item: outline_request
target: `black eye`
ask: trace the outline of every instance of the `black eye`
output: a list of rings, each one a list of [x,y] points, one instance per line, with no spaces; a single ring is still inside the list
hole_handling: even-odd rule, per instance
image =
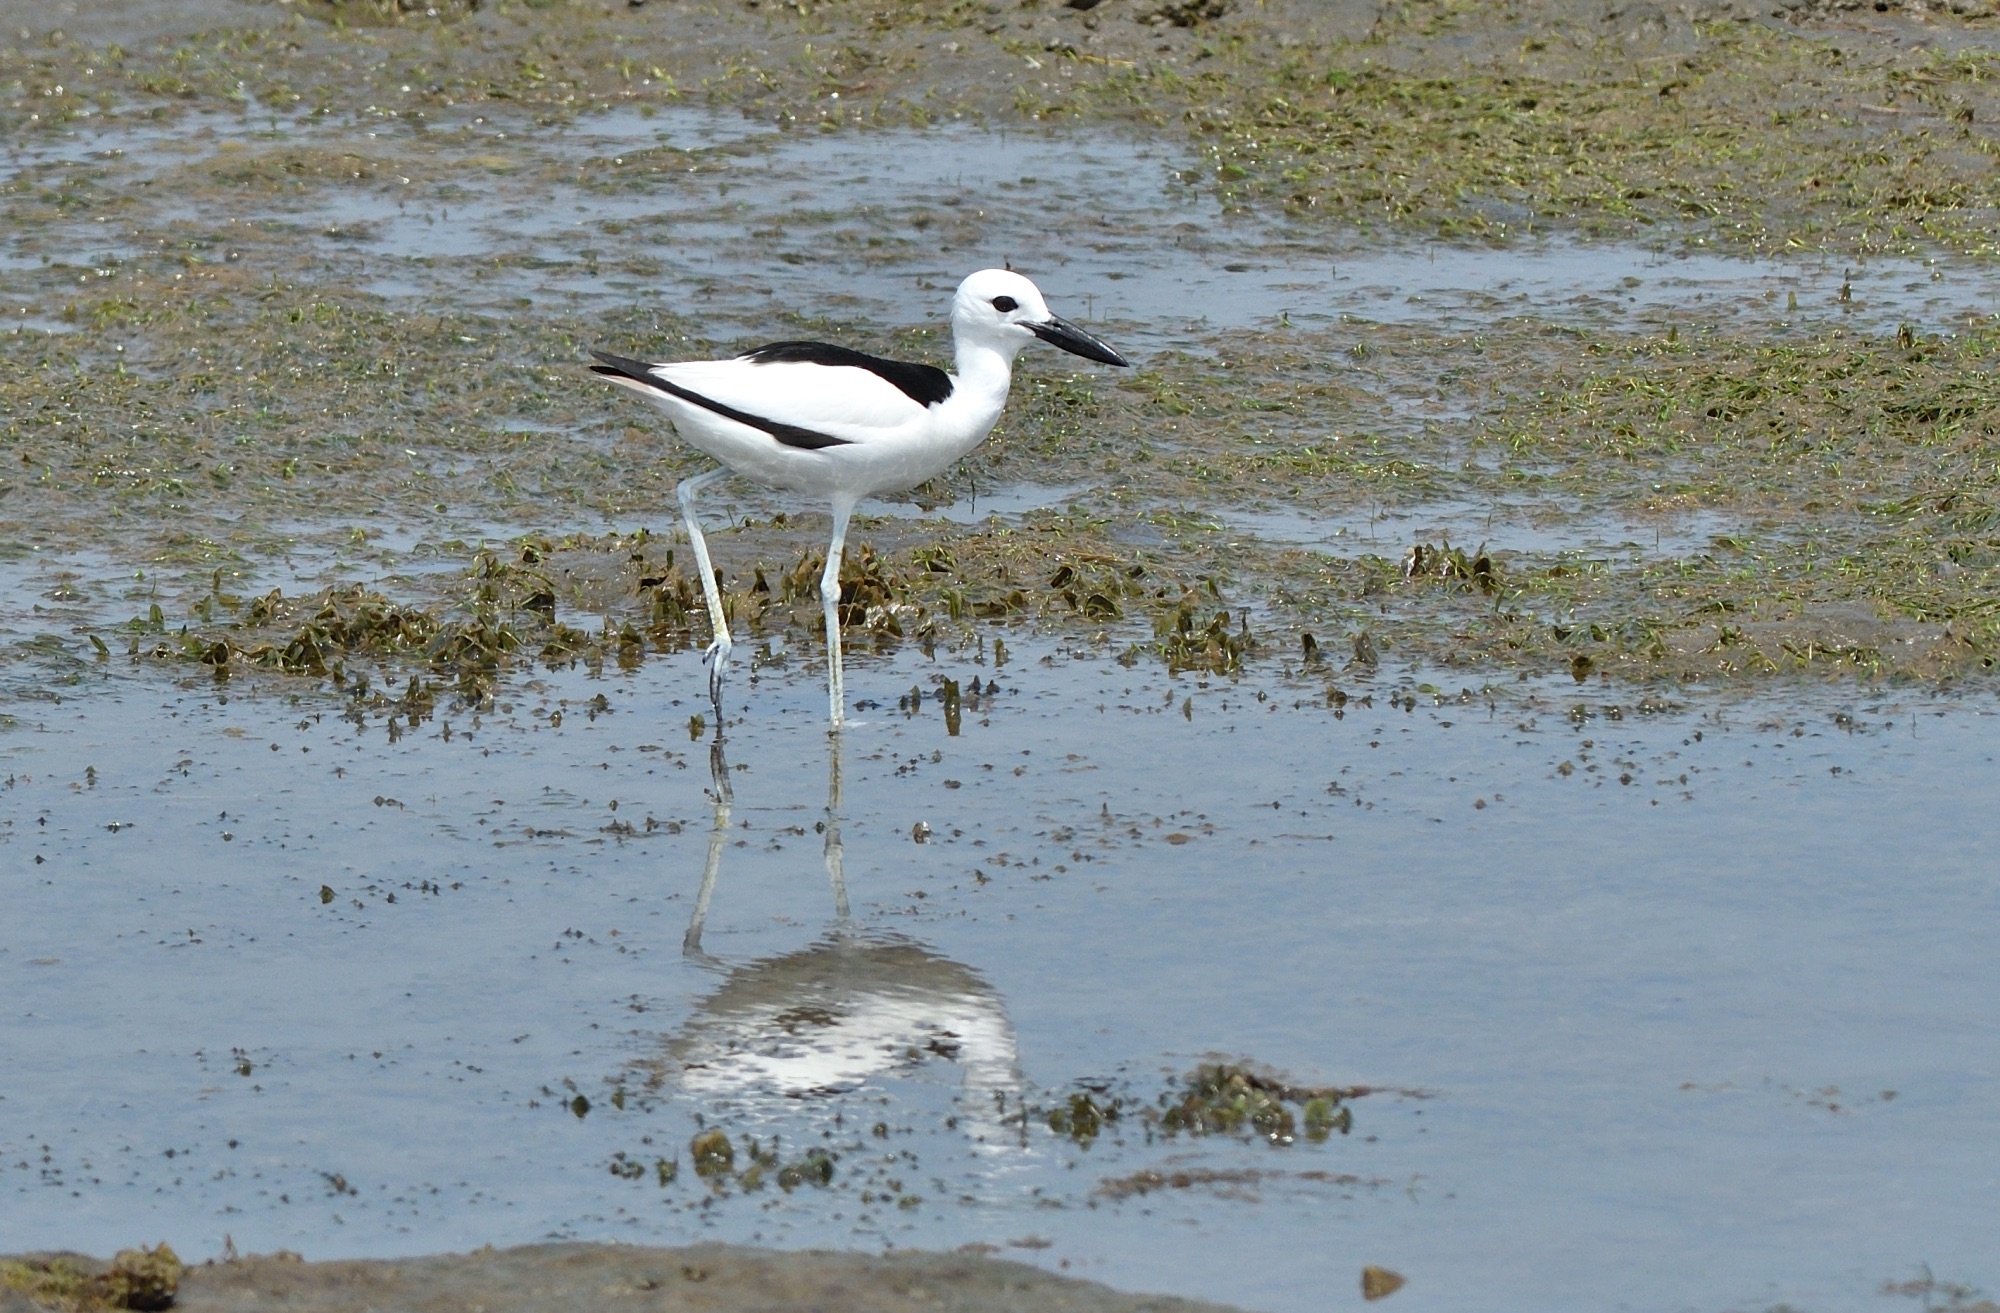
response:
[[[1018,309],[1018,303],[1014,298],[1004,295],[993,298],[991,304],[998,311],[1002,313],[1008,313]]]

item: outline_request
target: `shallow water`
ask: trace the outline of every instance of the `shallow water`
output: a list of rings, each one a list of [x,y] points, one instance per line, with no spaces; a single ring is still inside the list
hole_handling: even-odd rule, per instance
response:
[[[1219,531],[1242,533],[1268,543],[1346,554],[1367,552],[1398,556],[1414,543],[1449,544],[1470,550],[1504,546],[1505,551],[1554,556],[1569,555],[1679,557],[1711,547],[1716,537],[1740,530],[1738,518],[1705,511],[1664,512],[1642,518],[1595,516],[1571,506],[1449,500],[1408,504],[1381,504],[1348,515],[1304,514],[1291,510],[1234,509],[1208,516]]]
[[[844,737],[840,806],[829,815],[823,701],[809,651],[737,682],[726,759],[734,799],[718,844],[708,750],[687,733],[702,682],[694,657],[650,660],[640,671],[522,676],[483,717],[453,710],[399,733],[330,699],[115,674],[20,716],[0,741],[10,933],[0,950],[0,1040],[14,1074],[0,1102],[0,1228],[12,1246],[110,1247],[164,1236],[186,1254],[291,1247],[315,1257],[428,1251],[560,1236],[878,1246],[1031,1243],[1018,1254],[1120,1284],[1301,1311],[1353,1299],[1355,1269],[1378,1262],[1409,1274],[1411,1307],[1847,1307],[1917,1267],[1975,1279],[1993,1257],[1982,1200],[1999,1165],[1986,1035],[2000,974],[1991,952],[1994,749],[1980,710],[1825,694],[1651,712],[1594,688],[1417,693],[1420,671],[1332,714],[1319,677],[1200,682],[1017,634],[1003,669],[967,653],[858,659],[849,691],[878,706]],[[1210,1054],[1256,1059],[1306,1082],[1384,1087],[1352,1102],[1352,1134],[1282,1147],[1224,1137],[1147,1142],[1131,1121],[1085,1150],[1031,1119],[1023,1136],[1000,1109],[1055,1105],[1081,1082],[1147,1099]],[[691,1175],[687,1144],[700,1122],[840,1154],[832,1186],[714,1195]],[[907,716],[894,699],[941,676],[998,683],[949,735],[935,695]],[[1146,1169],[1234,1172],[1219,1184],[1110,1199],[1101,1184]],[[715,877],[696,946],[685,941],[712,852]],[[819,825],[838,830],[838,886]]]
[[[996,517],[1007,519],[1042,511],[1059,510],[1087,499],[1094,489],[1086,484],[1007,484],[986,491],[969,485],[952,501],[940,504],[883,501],[866,503],[863,514],[892,516],[899,518],[939,519],[962,524],[979,524]]]
[[[1611,328],[1723,325],[1772,333],[1834,321],[1877,333],[1906,322],[1930,332],[2000,310],[2000,277],[1971,260],[1880,259],[1863,264],[1754,258],[1552,238],[1495,248],[1386,242],[1224,212],[1208,189],[1180,181],[1183,161],[1167,148],[1097,135],[995,131],[964,125],[819,135],[693,107],[649,114],[624,110],[548,125],[503,114],[354,122],[267,114],[100,117],[8,146],[0,171],[26,182],[84,170],[127,202],[116,224],[96,215],[21,230],[0,247],[0,269],[91,268],[139,256],[138,233],[163,228],[206,245],[273,243],[307,252],[315,273],[396,300],[435,298],[442,284],[490,308],[549,298],[568,305],[642,301],[706,318],[720,335],[767,323],[774,310],[925,323],[967,269],[1006,262],[1045,280],[1063,310],[1110,325],[1138,349],[1196,346],[1212,330],[1355,319],[1471,330],[1513,315]],[[167,169],[213,170],[223,179],[303,149],[349,157],[359,176],[231,190],[198,204],[150,202],[143,188]]]

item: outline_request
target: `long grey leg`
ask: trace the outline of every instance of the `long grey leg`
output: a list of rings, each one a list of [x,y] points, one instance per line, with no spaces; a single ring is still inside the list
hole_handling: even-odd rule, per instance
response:
[[[722,722],[722,692],[728,660],[733,644],[715,574],[695,511],[696,496],[702,489],[728,476],[732,472],[725,468],[719,468],[680,482],[677,491],[685,525],[695,557],[712,626],[713,640],[705,653],[710,666],[709,682],[718,728]]]
[[[841,635],[838,608],[840,596],[840,574],[846,531],[856,503],[851,499],[836,499],[832,506],[833,529],[820,588],[822,598],[828,655],[828,679],[831,729],[837,731],[844,722],[844,685]]]

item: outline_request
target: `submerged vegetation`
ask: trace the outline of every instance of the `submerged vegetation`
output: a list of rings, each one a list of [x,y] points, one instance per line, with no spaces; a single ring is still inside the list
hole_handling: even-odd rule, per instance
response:
[[[505,553],[482,548],[456,590],[420,601],[398,600],[356,584],[289,598],[279,589],[248,599],[222,591],[219,577],[177,628],[158,606],[126,623],[126,652],[135,658],[199,664],[219,679],[260,671],[322,680],[354,697],[395,701],[416,724],[445,692],[474,707],[490,699],[500,674],[511,666],[613,663],[631,669],[652,653],[678,652],[707,642],[699,584],[676,567],[674,550],[642,533],[628,537],[522,538]],[[1107,620],[1123,613],[1093,604],[1109,591],[1157,611],[1162,653],[1175,665],[1225,673],[1239,665],[1251,641],[1246,619],[1231,631],[1226,610],[1197,631],[1191,617],[1205,613],[1201,592],[1151,571],[1143,554],[1116,555],[1068,541],[1052,546],[1015,533],[988,552],[963,551],[978,567],[961,570],[951,547],[931,542],[893,561],[864,544],[843,559],[841,614],[849,651],[907,640],[929,645],[969,636],[978,620]],[[724,592],[732,627],[762,640],[780,634],[808,646],[823,641],[817,583],[824,558],[805,550],[783,571],[755,564]],[[1037,569],[1042,551],[1062,562],[1047,581],[1014,571]],[[556,619],[559,611],[594,613],[588,629]],[[1092,576],[1105,581],[1079,598],[1077,582]],[[398,697],[392,684],[409,672],[409,688]]]
[[[1315,1166],[1276,1166],[1259,1154],[1257,1167],[1226,1165],[1242,1161],[1238,1150],[1256,1144],[1282,1151],[1299,1145],[1328,1147],[1353,1129],[1353,1101],[1381,1092],[1367,1087],[1302,1087],[1258,1066],[1232,1061],[1205,1064],[1184,1075],[1146,1082],[1123,1076],[1080,1083],[1064,1092],[995,1094],[993,1125],[1007,1127],[1025,1146],[1049,1138],[1063,1150],[1095,1153],[1105,1167],[1118,1154],[1180,1144],[1174,1168],[1144,1170],[1100,1182],[1093,1194],[1117,1201],[1164,1189],[1206,1188],[1244,1199],[1259,1182],[1301,1181],[1348,1186],[1367,1184],[1361,1178]],[[909,1185],[922,1166],[912,1150],[883,1153],[884,1142],[899,1142],[914,1129],[907,1124],[834,1117],[828,1141],[792,1154],[777,1135],[732,1134],[703,1120],[685,1154],[695,1179],[686,1180],[679,1154],[663,1154],[649,1135],[642,1149],[613,1153],[606,1170],[624,1182],[712,1198],[757,1194],[771,1186],[788,1195],[806,1186],[855,1193],[861,1203],[912,1209],[925,1201]],[[1193,1141],[1206,1141],[1214,1166],[1188,1166],[1185,1159]],[[946,1120],[946,1132],[967,1129],[963,1109]],[[654,1111],[663,1105],[650,1097],[629,1102],[633,1110]],[[629,1105],[621,1085],[611,1101],[622,1109]],[[1405,1098],[1422,1098],[1421,1091],[1398,1091]],[[1064,1206],[1052,1198],[1044,1206]]]
[[[1170,1092],[1160,1096],[1156,1123],[1165,1135],[1256,1135],[1275,1146],[1290,1145],[1302,1134],[1309,1142],[1323,1142],[1332,1134],[1348,1135],[1354,1119],[1347,1101],[1370,1092],[1364,1088],[1304,1088],[1234,1064],[1213,1064],[1198,1068],[1181,1083],[1177,1098]],[[1288,1104],[1299,1108],[1296,1117]]]
[[[1023,1126],[1030,1120],[1042,1120],[1050,1131],[1084,1148],[1123,1123],[1137,1125],[1146,1140],[1212,1137],[1262,1141],[1273,1148],[1287,1148],[1300,1140],[1320,1144],[1334,1135],[1348,1135],[1353,1125],[1352,1101],[1375,1092],[1367,1087],[1303,1087],[1260,1069],[1236,1062],[1204,1064],[1183,1077],[1167,1077],[1165,1088],[1149,1100],[1122,1082],[1095,1082],[1072,1091],[1047,1108],[1033,1106],[1023,1111]]]

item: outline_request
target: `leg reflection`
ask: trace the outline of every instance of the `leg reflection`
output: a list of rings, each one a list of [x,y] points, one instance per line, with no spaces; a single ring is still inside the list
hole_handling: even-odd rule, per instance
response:
[[[684,935],[683,946],[684,956],[709,960],[701,945],[701,935],[716,883],[723,851],[728,837],[733,796],[719,716],[717,728],[709,753],[712,779],[711,797],[714,805],[713,822],[701,883],[690,922]]]
[[[905,935],[851,925],[843,846],[844,743],[839,732],[829,735],[828,788],[822,824],[824,861],[837,918],[813,944],[753,960],[727,962],[704,951],[702,937],[725,849],[732,842],[730,770],[719,734],[710,751],[714,818],[698,896],[683,940],[684,955],[718,978],[653,1055],[637,1061],[650,1089],[675,1091],[702,1107],[722,1105],[765,1121],[797,1123],[809,1143],[817,1132],[838,1131],[850,1094],[876,1100],[911,1081],[952,1080],[957,1086],[949,1125],[987,1156],[1016,1156],[1026,1132],[1019,1115],[1023,1090],[1015,1034],[1000,996],[980,973]],[[989,1187],[1000,1179],[986,1168]]]
[[[733,793],[720,724],[709,751],[712,785],[713,820],[700,888],[683,941],[683,956],[711,961],[700,941],[718,878],[720,863],[729,838]],[[822,825],[824,833],[824,857],[838,923],[844,927],[851,914],[844,875],[844,852],[840,826],[841,818],[844,745],[838,730],[830,734],[828,797]]]
[[[844,745],[841,730],[837,726],[829,733],[829,790],[824,822],[824,857],[834,901],[837,920],[844,926],[849,918],[849,905],[844,876],[844,854],[840,828]]]

